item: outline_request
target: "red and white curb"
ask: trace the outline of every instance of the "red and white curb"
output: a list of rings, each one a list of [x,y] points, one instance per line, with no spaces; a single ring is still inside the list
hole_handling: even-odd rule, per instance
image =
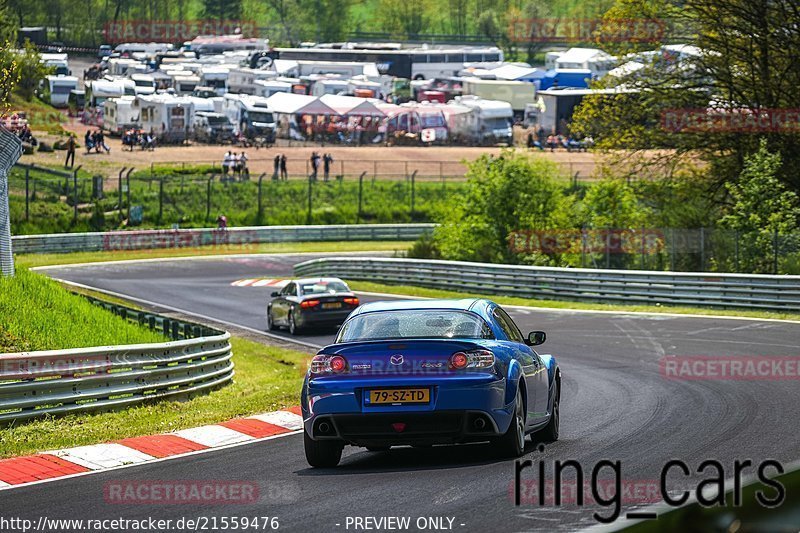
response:
[[[129,438],[113,442],[51,451],[33,455],[0,460],[0,491],[28,484],[80,474],[145,463],[283,435],[302,429],[303,422],[299,407],[227,421],[221,423],[177,431],[173,433]]]
[[[281,288],[288,284],[289,280],[285,279],[254,278],[253,278],[248,279],[243,279],[234,281],[230,283],[231,286],[240,287],[270,287]]]

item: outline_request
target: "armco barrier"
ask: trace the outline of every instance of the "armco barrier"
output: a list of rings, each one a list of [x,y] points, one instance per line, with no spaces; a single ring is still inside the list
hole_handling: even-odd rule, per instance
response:
[[[294,268],[296,276],[336,276],[347,279],[411,285],[445,290],[535,298],[592,301],[612,303],[664,304],[725,308],[742,308],[781,311],[800,311],[800,276],[782,276],[735,274],[661,272],[621,270],[599,270],[505,265],[450,261],[359,257],[355,258],[322,258],[299,263]]]
[[[18,254],[31,253],[63,253],[85,251],[100,251],[181,248],[190,248],[202,246],[243,246],[280,242],[376,240],[414,240],[433,228],[435,224],[366,224],[362,225],[325,225],[240,227],[221,230],[210,228],[166,230],[138,230],[90,233],[73,233],[17,236],[12,237],[14,252]]]
[[[234,374],[229,333],[191,323],[89,298],[93,302],[129,320],[162,332],[175,341],[161,343],[0,354],[0,423],[46,415],[56,415],[85,411],[114,409],[146,401],[189,395],[210,390],[231,382]]]

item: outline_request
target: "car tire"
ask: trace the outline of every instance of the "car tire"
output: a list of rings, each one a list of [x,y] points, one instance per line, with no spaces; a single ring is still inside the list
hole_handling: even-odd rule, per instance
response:
[[[497,441],[497,450],[500,455],[504,457],[519,457],[524,454],[525,444],[525,411],[522,397],[521,389],[518,387],[515,399],[512,419],[508,429]]]
[[[391,446],[367,446],[366,449],[370,452],[384,452],[389,450]]]
[[[547,425],[541,430],[536,433],[536,438],[538,441],[549,442],[553,442],[557,441],[559,437],[560,417],[560,394],[559,383],[556,382],[553,402],[552,413]]]
[[[297,325],[294,316],[294,315],[290,310],[288,317],[288,329],[290,334],[293,335],[297,335],[300,330],[300,329]]]
[[[304,446],[306,458],[309,465],[316,468],[331,468],[337,466],[341,458],[343,447],[343,442],[332,440],[320,440],[316,441],[310,438],[307,432],[304,431]]]
[[[275,325],[272,315],[271,308],[268,308],[267,313],[267,330],[271,331],[275,331],[279,328]]]

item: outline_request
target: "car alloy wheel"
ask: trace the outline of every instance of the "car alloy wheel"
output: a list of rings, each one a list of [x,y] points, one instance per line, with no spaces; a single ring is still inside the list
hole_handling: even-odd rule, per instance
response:
[[[525,446],[525,420],[524,409],[521,392],[518,390],[516,399],[514,423],[516,424],[517,442],[520,450],[524,450]]]
[[[513,417],[505,434],[497,439],[497,450],[499,454],[505,457],[519,457],[524,453],[525,445],[525,407],[521,390],[518,388],[515,399],[513,410]]]
[[[294,336],[297,332],[297,327],[293,313],[290,312],[289,315],[288,319],[289,325],[289,333]]]
[[[274,318],[273,320],[271,309],[267,309],[267,328],[270,332],[278,328],[274,325]]]

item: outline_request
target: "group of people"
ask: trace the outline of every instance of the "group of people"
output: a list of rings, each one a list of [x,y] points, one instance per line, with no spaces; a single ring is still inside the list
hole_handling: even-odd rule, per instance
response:
[[[249,176],[249,171],[247,163],[249,159],[244,151],[240,153],[228,151],[224,156],[222,164],[223,169],[223,173],[226,177],[230,174],[232,176]]]
[[[568,152],[579,151],[586,151],[594,145],[594,139],[590,136],[584,137],[580,139],[571,135],[566,136],[553,133],[545,136],[544,130],[540,128],[535,137],[533,133],[528,133],[527,146],[529,149],[536,148],[542,151],[549,149],[552,153],[557,148],[565,148]]]
[[[288,180],[287,162],[287,158],[285,154],[278,153],[273,159],[274,165],[273,180],[277,180],[279,179],[284,180]]]
[[[100,153],[104,149],[106,153],[110,153],[110,147],[105,142],[105,137],[102,130],[98,130],[94,132],[87,130],[84,138],[85,142],[86,154],[91,153],[93,149],[96,153]]]
[[[128,147],[132,152],[135,146],[140,146],[141,150],[145,150],[154,151],[156,146],[154,131],[146,132],[140,129],[132,128],[125,131],[122,136],[122,141],[123,147]]]
[[[322,162],[324,175],[324,182],[329,180],[331,166],[334,160],[331,154],[326,153],[321,156],[318,152],[314,151],[310,157],[311,169],[312,170],[311,179],[316,180],[319,172],[320,162]]]

